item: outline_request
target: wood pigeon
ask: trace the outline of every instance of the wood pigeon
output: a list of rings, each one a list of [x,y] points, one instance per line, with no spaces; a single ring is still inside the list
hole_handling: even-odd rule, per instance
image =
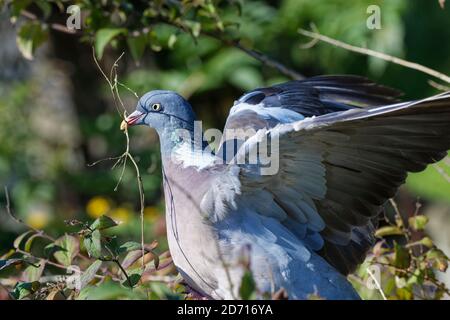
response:
[[[450,148],[450,92],[411,102],[398,102],[399,92],[372,82],[361,76],[320,76],[257,89],[243,95],[231,109],[223,132],[246,131],[246,136],[224,134],[217,152],[213,152],[196,128],[195,115],[189,103],[176,92],[158,90],[149,92],[140,98],[136,110],[125,119],[126,126],[142,124],[155,128],[160,138],[166,208],[167,237],[174,263],[189,286],[206,297],[214,299],[239,299],[239,290],[244,273],[251,270],[259,298],[283,288],[290,299],[306,299],[313,293],[327,299],[359,299],[358,295],[346,278],[364,259],[367,251],[374,242],[373,234],[383,206],[404,182],[408,172],[419,172],[429,164],[442,159]],[[275,170],[270,171],[259,150],[268,140]]]

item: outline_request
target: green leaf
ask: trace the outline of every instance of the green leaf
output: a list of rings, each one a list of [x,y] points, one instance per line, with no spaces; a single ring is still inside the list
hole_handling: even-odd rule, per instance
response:
[[[123,244],[119,247],[118,252],[119,254],[135,250],[141,250],[141,244],[139,243],[130,241]]]
[[[141,58],[145,50],[145,48],[147,41],[147,35],[143,34],[139,34],[138,36],[131,36],[127,37],[127,43],[130,50],[132,56],[135,61],[138,62]]]
[[[65,249],[60,246],[57,245],[53,243],[49,243],[44,249],[44,253],[46,257],[50,258],[55,253],[59,251],[65,251]]]
[[[407,281],[407,285],[411,286],[417,284],[422,285],[424,280],[424,275],[421,271],[420,269],[415,269],[413,275],[410,276]]]
[[[31,250],[32,244],[34,240],[34,239],[38,238],[43,236],[42,235],[37,233],[38,234],[34,234],[28,238],[26,242],[25,241],[24,249],[26,252],[30,252]]]
[[[421,244],[429,248],[432,248],[434,245],[433,241],[428,237],[425,237],[420,240],[420,242]]]
[[[244,274],[242,278],[241,283],[239,290],[240,297],[244,300],[248,300],[254,297],[256,287],[254,279],[251,272],[247,270]]]
[[[399,227],[395,226],[385,226],[380,228],[375,232],[375,236],[378,237],[382,237],[394,235],[402,235],[403,233],[401,229]]]
[[[32,1],[30,0],[17,0],[11,2],[11,16],[14,17],[18,17],[23,10],[30,5]],[[0,3],[0,7],[3,7],[3,3]]]
[[[171,34],[168,40],[168,46],[170,49],[174,49],[173,48],[177,40],[177,38],[176,34]]]
[[[142,252],[140,248],[137,250],[130,250],[125,257],[122,262],[122,266],[126,269],[131,269],[135,268],[138,261],[139,261],[139,268],[141,268],[142,262],[141,264]],[[149,264],[149,263],[153,262],[154,267],[157,269],[159,265],[159,256],[151,250],[146,250],[145,253],[145,265]]]
[[[100,29],[96,32],[95,39],[95,47],[97,58],[100,59],[102,58],[104,50],[107,44],[114,38],[121,34],[126,34],[127,30],[123,28],[102,28],[104,29]]]
[[[22,25],[19,30],[17,34],[16,40],[18,48],[22,54],[26,59],[32,60],[35,50],[47,40],[48,36],[48,31],[46,26],[36,21],[31,21]]]
[[[35,232],[30,230],[24,233],[23,233],[16,238],[13,243],[14,248],[19,249],[22,242],[27,236]]]
[[[38,264],[39,265],[28,265],[24,272],[25,279],[27,282],[31,282],[38,281],[41,277],[45,268],[46,264],[45,260],[41,259]]]
[[[109,217],[105,215],[103,215],[97,219],[92,223],[91,228],[93,230],[102,230],[117,226],[119,224]]]
[[[398,268],[405,269],[409,267],[410,265],[411,258],[408,250],[403,246],[402,246],[395,242],[394,245],[394,266]]]
[[[138,300],[146,299],[146,294],[140,290],[131,290],[123,286],[119,283],[111,281],[106,281],[97,286],[87,286],[81,290],[79,296],[75,299],[80,300],[102,300],[125,299],[125,298]]]
[[[50,16],[52,9],[51,5],[48,1],[44,0],[35,0],[35,4],[40,8],[44,15],[45,20],[46,19]]]
[[[409,225],[415,230],[419,231],[424,229],[429,220],[428,217],[427,217],[423,215],[417,215],[413,217],[410,217],[409,220]]]
[[[251,90],[252,88],[259,87],[263,85],[263,80],[260,71],[255,68],[251,67],[241,67],[236,69],[231,73],[229,77],[229,81],[234,85],[245,90]]]
[[[120,254],[119,251],[119,246],[117,241],[117,237],[113,236],[115,237],[110,237],[105,241],[104,246],[109,249],[110,253],[114,254],[112,255],[114,256],[110,258],[115,258]]]
[[[395,276],[395,286],[398,288],[402,288],[406,287],[407,282],[405,278],[400,276]]]
[[[128,252],[122,262],[122,266],[126,269],[130,268],[138,259],[142,257],[142,253],[141,250],[133,250],[129,252]]]
[[[139,269],[136,269],[134,273],[128,274],[128,279],[125,279],[122,283],[124,286],[132,288],[136,286],[141,278],[142,272],[143,271],[140,267]]]
[[[55,241],[56,245],[63,249],[55,252],[54,251],[54,256],[57,261],[65,266],[68,266],[72,264],[72,261],[79,251],[79,244],[78,239],[72,236],[66,234],[60,238]]]
[[[437,249],[432,249],[428,251],[426,255],[426,259],[433,264],[433,268],[435,268],[442,272],[446,271],[448,267],[448,263],[449,259],[441,250]]]
[[[147,34],[147,39],[151,49],[156,52],[158,52],[162,50],[162,45],[157,33],[153,31],[152,31]]]
[[[199,22],[195,22],[192,26],[192,33],[194,37],[198,37],[200,35],[201,29],[201,24]]]
[[[100,258],[101,254],[101,235],[99,230],[96,230],[91,233],[85,236],[83,242],[86,249],[90,257],[99,258]]]
[[[17,283],[13,290],[12,295],[15,299],[20,300],[26,297],[35,292],[40,288],[40,283],[36,281],[32,282],[21,282]]]
[[[408,288],[407,287],[405,288],[398,288],[396,289],[396,293],[399,299],[402,300],[412,300],[414,296],[413,295],[412,291]]]
[[[97,260],[89,266],[84,272],[81,277],[81,289],[85,288],[89,283],[90,282],[94,279],[97,272],[101,267],[102,266],[102,262],[103,261]]]
[[[182,299],[182,295],[174,293],[171,289],[168,288],[168,286],[162,283],[152,281],[148,284],[150,285],[151,293],[151,298],[154,300],[161,300],[165,299],[174,300],[178,300]]]

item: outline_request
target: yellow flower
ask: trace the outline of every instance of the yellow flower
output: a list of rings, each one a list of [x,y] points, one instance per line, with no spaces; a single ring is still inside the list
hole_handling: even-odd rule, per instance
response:
[[[118,207],[112,211],[110,215],[114,220],[125,223],[126,222],[130,219],[131,215],[131,211],[128,209],[124,207]]]
[[[145,219],[151,222],[155,222],[158,218],[160,215],[158,208],[154,206],[150,207],[145,207],[144,211],[144,215]]]
[[[86,212],[87,210],[88,215],[94,218],[97,218],[107,213],[110,209],[110,205],[107,199],[97,196],[89,200],[89,201],[86,207]]]
[[[45,227],[49,223],[50,219],[50,217],[48,213],[44,211],[36,210],[30,212],[25,219],[27,224],[33,228],[37,229],[41,229]]]

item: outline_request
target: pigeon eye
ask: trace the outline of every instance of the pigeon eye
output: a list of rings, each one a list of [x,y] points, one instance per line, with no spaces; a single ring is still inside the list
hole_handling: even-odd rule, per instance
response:
[[[152,105],[151,108],[153,111],[160,111],[161,109],[161,105],[158,103],[156,103]]]

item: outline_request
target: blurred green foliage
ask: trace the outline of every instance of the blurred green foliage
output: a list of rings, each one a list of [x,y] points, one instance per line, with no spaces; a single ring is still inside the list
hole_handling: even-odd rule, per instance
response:
[[[126,166],[118,192],[114,190],[120,175],[120,167],[111,171],[112,162],[103,162],[95,166],[87,166],[100,159],[120,155],[125,149],[125,138],[118,129],[121,119],[115,109],[109,88],[94,63],[91,45],[105,70],[109,69],[121,52],[125,52],[119,67],[120,80],[139,95],[156,88],[176,90],[188,98],[207,127],[221,127],[234,100],[246,90],[287,80],[287,76],[251,57],[236,46],[237,41],[246,48],[260,51],[306,76],[338,73],[359,74],[405,91],[405,99],[414,99],[438,92],[427,83],[428,76],[374,58],[358,55],[321,43],[305,50],[300,46],[311,41],[297,33],[299,27],[307,29],[313,22],[321,33],[358,46],[365,46],[420,63],[445,73],[450,69],[450,8],[441,9],[437,1],[376,0],[352,2],[341,0],[313,1],[302,0],[228,1],[206,0],[182,1],[134,1],[102,0],[64,1],[2,0],[0,7],[8,7],[0,34],[6,40],[11,33],[17,42],[6,42],[0,51],[10,50],[17,55],[11,73],[0,73],[0,184],[9,186],[13,208],[17,216],[36,229],[43,229],[55,239],[72,230],[62,221],[76,219],[89,222],[105,214],[122,223],[114,228],[114,234],[120,242],[139,241],[139,196],[134,169]],[[145,218],[145,243],[158,239],[160,253],[166,250],[158,145],[155,133],[144,128],[137,128],[131,132],[131,148],[141,170],[146,197]],[[427,201],[450,202],[449,163],[445,160],[435,166],[430,166],[425,172],[409,175],[407,186],[409,191]],[[0,213],[0,255],[8,253],[14,240],[25,228],[9,219],[2,208]],[[71,4],[79,4],[82,14],[82,28],[73,34],[56,31],[54,25],[64,26],[69,15],[65,9]],[[367,5],[380,5],[382,30],[370,30],[366,27]],[[92,289],[91,297],[129,297],[120,285],[112,282],[107,289]],[[129,111],[133,109],[137,99],[125,88],[120,86],[120,92]],[[152,289],[166,296],[170,295],[164,286]],[[6,70],[5,64],[10,62],[5,57],[0,69]],[[0,193],[0,201],[5,202],[5,196]]]

